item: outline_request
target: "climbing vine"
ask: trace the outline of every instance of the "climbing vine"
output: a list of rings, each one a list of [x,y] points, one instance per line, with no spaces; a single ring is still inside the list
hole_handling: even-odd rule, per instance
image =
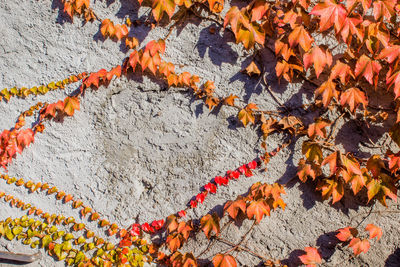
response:
[[[101,36],[123,43],[129,52],[120,65],[112,68],[72,75],[63,80],[38,86],[6,89],[0,90],[0,100],[12,104],[13,97],[26,98],[32,95],[45,94],[80,81],[78,89],[63,99],[52,103],[37,103],[19,116],[13,128],[3,130],[0,135],[0,165],[5,171],[14,158],[28,148],[45,129],[47,121],[73,116],[80,108],[81,100],[86,90],[100,90],[104,87],[112,86],[113,80],[134,73],[150,76],[163,82],[170,88],[184,88],[189,90],[211,110],[221,108],[237,110],[237,120],[245,127],[253,127],[260,135],[263,152],[256,159],[244,160],[243,165],[213,178],[175,214],[151,222],[135,223],[125,230],[107,219],[77,198],[47,183],[35,182],[2,174],[1,178],[9,185],[24,187],[32,193],[55,195],[56,200],[71,204],[73,209],[79,209],[81,217],[98,222],[98,227],[107,229],[107,236],[117,236],[118,242],[114,244],[95,235],[83,222],[79,223],[72,217],[65,218],[62,214],[50,214],[5,192],[0,192],[0,197],[12,207],[26,210],[27,214],[20,218],[8,218],[0,223],[0,235],[11,241],[15,238],[32,247],[40,246],[58,260],[65,260],[67,265],[90,266],[132,265],[141,267],[146,261],[175,266],[198,266],[198,260],[205,252],[196,255],[192,252],[183,252],[184,245],[203,232],[212,245],[222,243],[231,247],[208,259],[216,266],[237,266],[237,260],[232,253],[236,251],[244,251],[257,258],[266,266],[285,266],[280,259],[269,259],[245,246],[243,241],[256,225],[278,207],[284,210],[286,205],[281,196],[286,185],[257,183],[250,188],[248,193],[225,203],[222,216],[213,212],[196,219],[186,219],[186,212],[203,203],[209,194],[216,194],[220,186],[228,186],[242,176],[249,177],[264,170],[272,157],[293,143],[300,142],[303,158],[299,160],[296,179],[311,186],[333,205],[349,194],[370,205],[378,202],[387,208],[388,201],[396,201],[399,187],[400,151],[400,29],[399,25],[400,3],[396,0],[338,1],[334,0],[316,1],[304,0],[278,1],[254,0],[239,7],[230,2],[219,0],[138,0],[139,5],[151,9],[145,18],[132,21],[130,16],[119,22],[97,16],[89,0],[62,0],[63,12],[72,20],[79,16],[86,23],[98,23]],[[259,77],[278,106],[277,110],[260,110],[258,103],[250,103],[227,91],[222,97],[216,94],[214,81],[204,79],[193,73],[176,71],[174,63],[165,61],[163,57],[173,29],[190,18],[213,21],[219,29],[210,28],[210,33],[221,30],[231,33],[236,42],[251,53],[252,62],[242,71],[252,77]],[[314,88],[314,98],[310,103],[295,107],[282,102],[272,91],[265,77],[266,65],[261,56],[267,49],[276,56],[275,74],[278,80],[285,83],[306,83]],[[383,233],[379,227],[371,223],[364,230],[370,234],[359,234],[357,227],[345,226],[337,231],[336,240],[352,249],[354,257],[369,250],[372,238],[378,242]],[[355,123],[367,141],[365,146],[380,149],[380,153],[364,158],[335,144],[339,129],[345,122]],[[158,27],[168,27],[168,34],[160,39],[140,44],[133,29],[140,23],[151,29]],[[254,222],[238,244],[220,235],[233,222],[249,220]],[[324,262],[320,252],[316,247],[306,247],[299,259],[304,265],[313,266]],[[384,122],[391,126],[384,128],[386,140],[378,146],[369,136],[369,129]],[[284,138],[278,148],[268,148],[268,137],[275,134]],[[391,101],[374,103],[369,99],[376,94],[389,96]],[[36,121],[28,128],[25,118],[33,115]],[[60,232],[56,225],[72,226]],[[229,5],[229,10],[223,13],[224,5]],[[153,237],[149,245],[146,240],[149,236]],[[333,42],[321,42],[328,39]]]

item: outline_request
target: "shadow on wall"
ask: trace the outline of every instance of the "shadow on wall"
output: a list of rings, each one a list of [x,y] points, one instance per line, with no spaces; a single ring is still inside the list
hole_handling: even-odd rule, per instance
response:
[[[400,265],[400,248],[398,248],[386,259],[385,263],[385,267],[399,267]]]

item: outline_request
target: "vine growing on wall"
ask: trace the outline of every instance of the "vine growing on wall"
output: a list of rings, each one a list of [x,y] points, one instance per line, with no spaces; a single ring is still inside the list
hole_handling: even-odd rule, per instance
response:
[[[0,222],[0,235],[12,241],[15,237],[31,247],[40,246],[58,260],[65,260],[67,265],[90,266],[132,265],[141,267],[145,261],[174,266],[196,266],[206,251],[196,255],[192,252],[184,252],[185,244],[203,232],[212,246],[222,243],[230,247],[208,259],[215,266],[237,266],[233,251],[243,251],[257,258],[266,266],[284,266],[282,259],[270,259],[248,248],[243,242],[257,224],[279,208],[284,210],[286,205],[281,196],[286,185],[255,183],[247,194],[225,203],[222,216],[212,212],[196,219],[186,219],[186,212],[204,202],[209,194],[216,194],[220,186],[227,186],[243,177],[249,177],[266,167],[272,157],[293,143],[300,142],[303,157],[298,163],[297,179],[312,186],[320,193],[323,200],[329,200],[332,205],[350,194],[366,204],[378,202],[387,208],[388,201],[396,201],[399,187],[400,151],[400,31],[399,23],[400,3],[396,0],[334,0],[316,1],[304,0],[278,1],[254,0],[239,7],[228,1],[216,0],[138,0],[138,4],[151,10],[144,18],[135,20],[129,17],[117,22],[97,16],[89,0],[62,0],[63,12],[72,20],[78,16],[86,23],[98,23],[101,36],[124,44],[129,51],[122,63],[108,70],[99,67],[98,71],[69,76],[63,80],[38,86],[6,89],[0,90],[0,100],[12,105],[13,98],[27,98],[31,95],[45,94],[79,82],[78,89],[63,99],[52,103],[37,103],[20,115],[13,128],[3,130],[0,135],[0,166],[6,171],[9,164],[44,132],[47,121],[73,116],[80,108],[81,99],[86,90],[100,90],[104,87],[112,86],[113,80],[135,73],[149,76],[164,82],[170,88],[186,88],[210,110],[221,108],[237,110],[237,119],[243,127],[251,127],[261,135],[263,152],[255,159],[247,159],[236,170],[229,170],[210,180],[199,193],[182,205],[182,209],[167,217],[150,222],[136,223],[125,229],[113,223],[75,197],[47,183],[28,181],[3,174],[1,178],[9,185],[24,187],[32,193],[55,195],[56,199],[79,210],[82,217],[98,222],[98,227],[107,229],[107,236],[117,235],[118,243],[108,242],[98,236],[83,223],[79,223],[72,217],[66,218],[61,214],[50,214],[5,192],[0,192],[0,197],[11,206],[28,212],[22,218],[9,218]],[[193,73],[176,71],[174,63],[163,59],[173,29],[191,17],[211,21],[218,26],[211,31],[226,31],[231,33],[235,41],[251,54],[251,63],[242,71],[252,77],[259,77],[277,105],[277,110],[261,110],[257,103],[249,103],[228,91],[217,96],[215,83]],[[261,56],[267,50],[276,56],[275,74],[281,83],[306,83],[314,88],[314,97],[310,103],[295,107],[282,102],[271,90],[265,76],[266,65]],[[352,249],[354,257],[369,250],[372,242],[378,242],[383,233],[379,227],[370,222],[361,235],[357,228],[348,225],[336,231],[337,242]],[[356,123],[366,141],[365,146],[380,151],[367,158],[363,158],[337,145],[338,129],[346,122]],[[142,23],[151,30],[156,27],[168,27],[168,34],[163,38],[140,45],[133,29]],[[237,220],[254,222],[237,244],[221,235]],[[306,247],[298,260],[309,267],[324,262],[320,252],[316,247]],[[369,128],[386,123],[383,144],[377,144],[369,137]],[[278,133],[284,139],[278,148],[268,148],[268,137]],[[376,94],[390,97],[390,101],[370,101]],[[25,118],[33,115],[36,121],[28,128]],[[56,225],[72,226],[69,230],[59,230]],[[151,245],[145,240],[149,235],[153,237]],[[314,117],[311,123],[304,114]],[[328,38],[332,43],[319,41]],[[223,11],[226,4],[230,10]]]

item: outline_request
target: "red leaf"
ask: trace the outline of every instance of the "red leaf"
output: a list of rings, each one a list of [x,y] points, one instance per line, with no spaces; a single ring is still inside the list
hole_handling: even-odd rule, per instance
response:
[[[347,11],[345,7],[341,4],[337,4],[335,0],[327,0],[318,4],[311,10],[310,14],[320,16],[320,24],[319,22],[321,32],[328,30],[333,24],[337,34],[342,27],[344,21],[347,16]]]
[[[204,186],[205,190],[206,190],[211,193],[216,193],[217,188],[215,184],[211,183],[209,183]]]
[[[369,249],[370,248],[370,244],[368,240],[367,239],[361,240],[358,238],[353,238],[350,242],[349,247],[352,247],[353,249],[353,251],[356,256],[360,254],[362,252],[366,253]]]
[[[345,242],[357,236],[358,232],[356,228],[350,227],[346,227],[338,230],[339,232],[336,236],[340,241]]]
[[[223,185],[227,185],[229,181],[228,177],[224,177],[218,176],[214,178],[215,183],[219,185],[219,186]]]
[[[308,266],[316,266],[316,264],[318,264],[322,263],[322,259],[320,254],[316,248],[311,247],[307,247],[303,250],[305,250],[306,254],[301,256],[299,256],[299,258],[303,264],[305,264]]]
[[[353,112],[356,107],[360,104],[362,104],[365,109],[368,104],[368,101],[366,96],[365,93],[357,88],[353,87],[353,88],[348,89],[340,95],[340,104],[343,106],[348,103],[350,111]]]
[[[258,162],[254,160],[250,162],[246,165],[251,169],[256,169],[258,165],[257,163]]]
[[[261,200],[253,201],[252,201],[250,205],[247,208],[247,215],[249,219],[255,218],[258,224],[261,221],[264,216],[265,215],[270,216],[270,207],[264,199],[259,199]]]
[[[373,60],[365,55],[362,55],[357,61],[355,71],[356,78],[360,75],[362,75],[371,85],[373,84],[377,85],[379,73],[382,67],[378,61]],[[375,78],[374,80],[372,79]]]
[[[228,254],[218,254],[214,256],[212,261],[214,267],[236,267],[237,265],[236,261],[234,257]]]
[[[318,46],[314,46],[312,50],[308,51],[303,57],[304,67],[307,70],[312,64],[314,68],[317,77],[318,79],[324,68],[326,66],[330,67],[332,64],[332,56],[330,52],[328,50],[322,49]]]
[[[25,130],[20,130],[20,131],[17,136],[17,140],[18,144],[21,148],[22,149],[28,146],[32,143],[34,142],[34,132],[31,130],[33,129],[23,129]]]
[[[375,237],[377,237],[377,241],[378,240],[381,238],[382,234],[382,229],[377,226],[373,224],[368,224],[365,229],[365,230],[369,232],[370,236],[369,238],[371,239]]]
[[[200,203],[203,203],[205,198],[205,194],[201,193],[199,193],[196,197],[196,201]]]

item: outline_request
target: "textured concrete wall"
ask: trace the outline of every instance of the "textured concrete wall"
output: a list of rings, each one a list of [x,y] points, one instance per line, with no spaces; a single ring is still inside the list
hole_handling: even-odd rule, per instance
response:
[[[164,83],[146,77],[134,76],[113,81],[108,88],[101,87],[98,91],[87,93],[81,102],[81,110],[73,117],[60,122],[50,122],[43,134],[38,134],[34,143],[13,161],[9,168],[9,175],[49,183],[81,199],[111,220],[126,228],[137,220],[141,222],[164,218],[168,215],[184,208],[187,202],[212,178],[253,159],[259,154],[259,137],[252,127],[242,128],[236,118],[237,111],[229,108],[210,113],[203,103],[193,98],[191,94],[174,89],[166,92]],[[58,80],[83,71],[90,72],[120,64],[125,55],[119,44],[109,40],[103,41],[98,35],[99,22],[83,24],[77,17],[72,24],[58,11],[59,1],[36,1],[32,0],[12,1],[0,0],[0,55],[0,87],[33,86]],[[351,254],[347,248],[342,251],[329,243],[336,229],[348,226],[352,216],[369,211],[370,207],[357,207],[352,199],[345,199],[332,207],[328,202],[321,202],[319,195],[307,185],[291,184],[284,199],[287,204],[287,210],[275,212],[252,231],[246,245],[265,256],[294,263],[299,250],[307,246],[320,246],[324,257],[331,256],[327,266],[333,266]],[[261,109],[276,109],[276,104],[257,79],[251,79],[239,72],[249,61],[247,52],[239,45],[234,45],[231,34],[221,31],[211,35],[208,29],[212,23],[193,21],[173,32],[167,42],[166,59],[205,79],[214,80],[219,95],[236,94],[246,101],[258,103]],[[257,181],[285,183],[294,176],[301,151],[298,143],[282,151],[271,161],[267,172],[233,182],[230,186],[209,197],[202,206],[189,214],[198,218],[214,208],[220,212],[224,202],[246,192],[250,185]],[[381,218],[373,212],[361,225],[373,222],[383,228],[384,236],[367,254],[348,261],[342,266],[394,266],[399,263],[399,214],[387,214]],[[77,88],[71,85],[65,92],[57,91],[25,100],[13,99],[8,103],[0,102],[0,129],[11,128],[19,113],[38,101],[54,101],[63,97]],[[0,189],[51,213],[61,213],[79,218],[77,211],[44,194],[29,194],[26,190],[8,185],[2,179]],[[293,104],[308,103],[313,93],[300,85],[278,86],[273,74],[274,58],[266,51],[265,60],[269,62],[267,70],[276,94],[284,101]],[[107,5],[107,1],[97,1],[92,5],[98,15],[119,21],[137,7],[129,1],[116,1]],[[165,36],[168,29],[155,29],[149,33],[143,26],[133,30],[142,43]],[[11,242],[0,239],[0,250],[7,249],[14,252],[34,251],[16,241]],[[22,212],[2,202],[0,206],[0,219],[21,216]],[[237,257],[241,265],[253,266],[260,261],[248,254],[239,251]],[[208,244],[202,237],[189,245],[189,249],[199,252]],[[249,227],[231,227],[230,238],[234,240]],[[269,138],[268,145],[272,149],[281,143],[282,136]],[[56,266],[51,257],[45,255],[39,266]],[[209,257],[223,249],[222,245],[217,245],[202,257]],[[92,223],[87,224],[101,236],[105,234]],[[351,142],[357,149],[356,136],[353,132]],[[384,210],[383,206],[377,205],[373,210]],[[362,220],[361,216],[354,219],[358,222]]]

